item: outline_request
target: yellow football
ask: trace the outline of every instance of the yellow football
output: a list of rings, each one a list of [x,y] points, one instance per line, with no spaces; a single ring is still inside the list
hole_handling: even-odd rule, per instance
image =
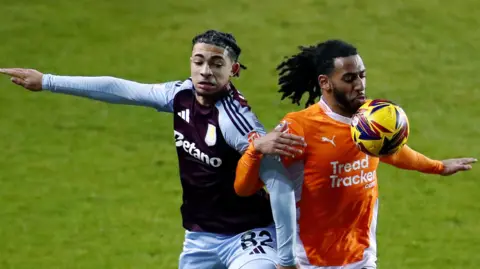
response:
[[[369,100],[361,106],[351,120],[351,135],[354,143],[358,146],[359,150],[371,156],[379,157],[386,156],[397,152],[401,147],[407,143],[409,132],[409,122],[406,114],[401,107],[388,100],[380,99]]]

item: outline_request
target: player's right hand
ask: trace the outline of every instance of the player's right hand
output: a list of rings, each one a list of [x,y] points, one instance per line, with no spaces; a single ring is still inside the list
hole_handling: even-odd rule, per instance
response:
[[[303,137],[275,130],[263,136],[253,140],[253,145],[255,150],[263,154],[272,155],[281,155],[290,157],[294,157],[296,155],[302,154],[303,150],[300,148],[307,147]]]
[[[0,73],[6,75],[11,76],[11,81],[16,84],[21,86],[31,91],[42,91],[42,82],[43,74],[38,71],[33,69],[13,68],[4,68],[0,69]]]

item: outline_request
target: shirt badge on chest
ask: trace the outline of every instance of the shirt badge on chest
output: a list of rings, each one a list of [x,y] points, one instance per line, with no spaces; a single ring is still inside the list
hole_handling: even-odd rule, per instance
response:
[[[207,145],[208,146],[214,146],[216,143],[217,138],[216,133],[216,127],[213,125],[209,123],[208,126],[205,138],[205,142]]]

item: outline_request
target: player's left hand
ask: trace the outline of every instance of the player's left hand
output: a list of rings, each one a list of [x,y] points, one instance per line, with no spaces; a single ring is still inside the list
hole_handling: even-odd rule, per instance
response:
[[[460,171],[467,171],[473,168],[471,164],[475,163],[478,160],[474,158],[458,158],[456,159],[451,159],[443,160],[442,162],[444,165],[444,169],[441,174],[441,175],[446,176],[452,175]]]
[[[257,138],[253,140],[253,144],[256,151],[263,154],[272,155],[281,155],[291,157],[293,158],[296,154],[302,154],[303,150],[298,148],[298,147],[302,148],[307,147],[303,137],[298,136],[293,134],[285,133],[274,130],[275,131],[270,132],[264,136]]]

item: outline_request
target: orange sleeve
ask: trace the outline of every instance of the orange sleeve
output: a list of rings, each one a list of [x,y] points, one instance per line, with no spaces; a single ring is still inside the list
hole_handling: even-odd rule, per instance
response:
[[[254,194],[264,186],[263,181],[259,177],[262,154],[256,151],[252,142],[249,146],[238,162],[236,170],[236,178],[234,184],[235,192],[240,196],[249,196]],[[285,132],[301,136],[303,136],[303,130],[299,124],[289,119],[284,119],[277,127],[279,131]],[[287,166],[296,160],[303,158],[303,153],[302,155],[298,155],[293,158],[282,157],[282,161],[286,167]]]
[[[252,142],[240,159],[237,165],[236,172],[236,178],[234,184],[235,192],[240,196],[251,196],[263,187],[264,183],[260,180],[259,175],[260,166],[261,162],[262,154],[257,152],[256,151]]]
[[[395,167],[407,170],[413,170],[425,173],[432,174],[439,174],[443,171],[444,167],[443,163],[440,161],[430,159],[424,155],[416,151],[405,145],[396,153],[389,156],[384,157],[380,158],[380,161],[395,166]]]

